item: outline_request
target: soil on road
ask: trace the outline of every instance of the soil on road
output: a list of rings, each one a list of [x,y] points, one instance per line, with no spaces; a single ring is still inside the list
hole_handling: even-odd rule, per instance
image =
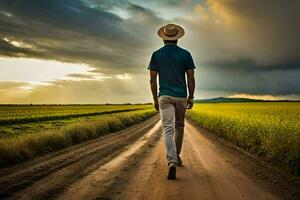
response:
[[[20,165],[0,170],[0,199],[70,199],[74,200],[103,199],[183,199],[215,199],[226,200],[251,199],[255,200],[266,199],[300,199],[299,185],[299,178],[287,175],[257,158],[241,151],[214,137],[205,130],[199,128],[189,122],[186,123],[182,154],[183,167],[177,167],[177,180],[166,180],[167,166],[165,156],[165,148],[163,142],[161,123],[158,116],[154,116],[146,121],[121,131],[103,136],[97,139],[42,157]]]

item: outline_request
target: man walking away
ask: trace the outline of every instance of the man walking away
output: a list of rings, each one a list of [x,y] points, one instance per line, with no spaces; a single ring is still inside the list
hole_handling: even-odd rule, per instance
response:
[[[194,73],[195,66],[191,55],[188,51],[178,46],[177,45],[178,39],[184,35],[184,29],[177,25],[173,24],[169,24],[158,29],[158,36],[163,39],[164,46],[153,53],[148,68],[150,71],[150,79],[151,89],[153,97],[155,109],[160,112],[162,123],[168,165],[169,169],[167,179],[176,179],[176,167],[183,165],[180,156],[184,132],[184,120],[186,109],[191,109],[193,106],[195,84]],[[157,75],[159,75],[159,93],[157,96]],[[186,76],[187,74],[188,92],[188,98],[187,95]]]

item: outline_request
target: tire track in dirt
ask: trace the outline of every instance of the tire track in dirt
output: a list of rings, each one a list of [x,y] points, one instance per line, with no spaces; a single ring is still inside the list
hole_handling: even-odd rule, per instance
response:
[[[39,158],[19,166],[15,166],[11,168],[3,169],[0,179],[0,193],[2,198],[5,197],[12,199],[20,198],[25,199],[31,199],[32,197],[41,198],[53,198],[63,189],[73,182],[89,173],[117,155],[128,145],[140,138],[152,128],[159,118],[157,115],[143,122],[121,131],[109,134],[88,142],[80,144],[45,157]]]
[[[138,157],[141,157],[140,153],[142,148],[151,141],[151,143],[155,143],[155,141],[160,137],[161,133],[160,128],[162,123],[158,122],[160,123],[156,123],[154,127],[140,139],[131,145],[124,151],[117,156],[112,159],[104,165],[101,166],[97,169],[77,182],[70,186],[64,193],[65,194],[60,195],[58,199],[66,200],[81,199],[85,199],[104,198],[100,196],[102,195],[107,187],[111,187],[114,181],[114,178],[119,177],[115,174],[120,174],[120,171],[125,169],[130,162],[129,160],[134,156],[138,155]]]
[[[206,131],[197,127],[190,123],[186,123],[185,134],[183,146],[182,158],[185,166],[177,168],[177,179],[173,181],[166,180],[167,170],[163,140],[162,139],[149,155],[131,175],[127,177],[129,180],[123,182],[121,187],[115,188],[114,194],[111,192],[110,199],[128,199],[133,200],[138,199],[153,200],[151,199],[162,200],[191,200],[195,199],[222,200],[275,200],[280,199],[295,200],[300,198],[299,189],[299,177],[293,180],[287,178],[273,172],[261,165],[253,159],[241,152],[228,146],[219,140],[208,136]],[[273,178],[265,179],[255,173],[259,171],[264,173],[269,176]],[[281,185],[274,185],[273,179],[282,180]]]

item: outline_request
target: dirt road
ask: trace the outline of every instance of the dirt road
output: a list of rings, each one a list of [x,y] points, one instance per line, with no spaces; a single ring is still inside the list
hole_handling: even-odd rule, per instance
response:
[[[73,147],[29,162],[21,165],[1,170],[0,175],[0,198],[9,199],[93,199],[193,199],[235,199],[300,199],[299,188],[299,178],[289,177],[283,174],[252,156],[246,154],[209,135],[206,131],[198,128],[187,122],[183,147],[182,158],[185,166],[177,168],[177,179],[172,181],[166,179],[167,169],[160,122],[158,115],[146,121],[119,132],[109,134],[98,139],[78,145]]]

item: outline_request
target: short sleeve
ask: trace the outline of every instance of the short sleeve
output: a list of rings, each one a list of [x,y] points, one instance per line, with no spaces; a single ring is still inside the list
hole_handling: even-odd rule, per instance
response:
[[[185,67],[186,70],[190,69],[194,69],[197,67],[195,67],[193,59],[191,53],[190,55],[189,51],[187,57]]]
[[[155,56],[155,51],[152,55],[147,69],[150,70],[155,71],[159,71],[159,67]]]

